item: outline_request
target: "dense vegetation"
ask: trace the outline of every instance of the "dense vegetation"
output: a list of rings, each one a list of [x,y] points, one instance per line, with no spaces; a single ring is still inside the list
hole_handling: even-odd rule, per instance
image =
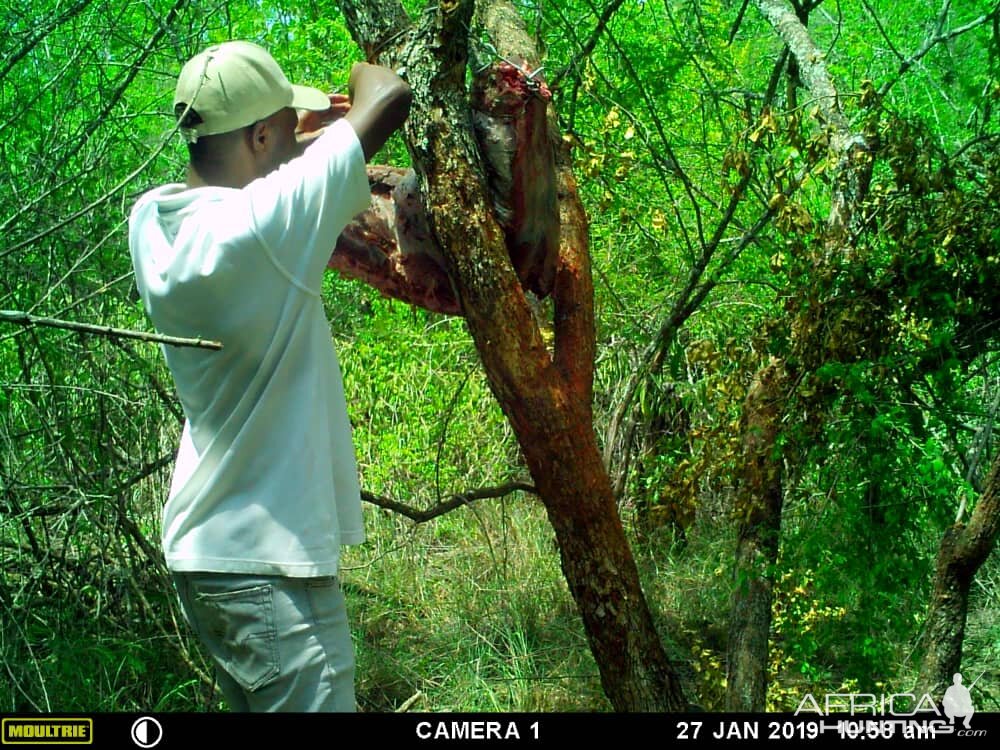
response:
[[[928,0],[793,3],[838,91],[846,129],[864,139],[865,180],[845,228],[830,218],[852,166],[841,163],[829,107],[758,8],[785,3],[708,0],[561,0],[518,5],[546,53],[545,68],[588,211],[598,324],[595,420],[650,606],[690,699],[712,710],[725,708],[732,594],[745,582],[734,551],[757,509],[747,468],[752,396],[764,373],[782,373],[767,456],[781,499],[776,558],[762,574],[772,585],[767,708],[793,709],[805,693],[909,691],[919,679],[937,552],[947,529],[976,509],[1000,452],[994,428],[1000,408],[1000,62],[1000,14],[996,3]],[[494,399],[463,321],[415,310],[330,274],[325,299],[344,374],[368,509],[369,543],[348,553],[344,577],[359,655],[358,701],[367,710],[603,710],[609,706],[566,584],[545,511],[528,491],[479,500],[420,524],[376,504],[381,497],[424,510],[455,494],[527,480],[518,444]],[[182,416],[159,351],[149,343],[4,323],[0,341],[0,710],[212,710],[222,707],[202,656],[180,620],[158,546],[158,524]],[[168,118],[173,79],[180,64],[209,41],[243,37],[268,45],[293,79],[336,90],[359,53],[333,3],[164,1],[34,0],[1,12],[9,31],[2,44],[0,308],[129,329],[149,329],[133,289],[124,230],[129,206],[144,189],[181,176],[185,154]],[[982,710],[1000,710],[1000,565],[995,552],[974,579],[961,665]],[[397,141],[379,160],[403,164],[407,150]]]

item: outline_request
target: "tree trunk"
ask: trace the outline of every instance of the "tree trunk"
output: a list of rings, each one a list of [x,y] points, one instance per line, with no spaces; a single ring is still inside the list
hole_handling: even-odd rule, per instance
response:
[[[506,403],[505,409],[517,427],[520,442],[557,537],[564,574],[581,615],[593,654],[600,670],[603,688],[616,710],[656,712],[684,710],[687,704],[660,642],[642,592],[634,560],[626,540],[592,428],[589,410],[579,407],[560,408],[553,400],[545,399],[530,403]]]
[[[967,524],[957,521],[944,535],[938,553],[931,604],[925,627],[926,650],[922,661],[918,682],[917,695],[928,694],[937,699],[941,698],[948,687],[952,685],[952,678],[960,669],[971,583],[977,571],[993,550],[1000,530],[1000,455],[994,461],[983,492]]]
[[[779,546],[782,503],[781,460],[774,453],[788,389],[788,380],[781,361],[774,358],[758,375],[745,400],[741,430],[743,437],[743,473],[737,496],[738,530],[734,589],[732,595],[729,627],[726,706],[728,711],[762,711],[766,703],[769,643],[774,574]]]
[[[513,253],[491,207],[487,179],[473,129],[465,78],[468,55],[467,44],[474,3],[470,0],[445,0],[428,8],[414,28],[397,0],[341,0],[340,4],[356,41],[369,56],[404,71],[413,91],[413,109],[404,131],[428,210],[429,221],[493,391],[511,423],[556,534],[564,573],[582,618],[606,693],[616,711],[682,711],[687,705],[654,626],[598,450],[591,415],[594,341],[593,296],[588,253],[586,216],[577,195],[568,155],[558,147],[560,140],[551,114],[547,128],[549,147],[556,152],[556,185],[560,227],[554,291],[555,351],[548,351],[510,258]],[[538,91],[539,76],[532,74],[537,57],[514,9],[507,2],[491,2],[480,12],[498,47],[516,45],[526,92]]]
[[[794,381],[785,371],[784,363],[775,358],[759,374],[744,404],[742,466],[739,480],[737,509],[739,521],[736,561],[736,585],[732,598],[728,652],[727,708],[739,711],[761,711],[765,709],[773,576],[779,549],[782,502],[781,459],[778,438],[787,403],[793,395]],[[840,107],[838,94],[825,64],[822,52],[814,43],[803,20],[785,0],[754,0],[756,6],[791,52],[802,81],[816,100],[820,117],[832,130],[830,147],[836,163],[830,213],[825,228],[823,264],[840,253],[851,253],[856,236],[857,207],[865,196],[872,165],[863,136],[853,133]]]

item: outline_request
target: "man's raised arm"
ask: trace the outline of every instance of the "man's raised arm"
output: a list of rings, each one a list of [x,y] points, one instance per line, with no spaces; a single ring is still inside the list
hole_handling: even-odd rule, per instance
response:
[[[366,161],[370,160],[396,130],[400,128],[408,115],[412,98],[410,88],[397,74],[387,68],[365,63],[358,63],[353,66],[349,81],[349,92],[351,99],[351,108],[345,118],[352,126],[360,140]]]

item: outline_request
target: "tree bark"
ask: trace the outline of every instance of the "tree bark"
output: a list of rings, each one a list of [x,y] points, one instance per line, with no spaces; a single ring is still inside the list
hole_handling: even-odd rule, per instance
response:
[[[932,599],[925,627],[926,650],[924,654],[918,679],[917,695],[928,694],[939,700],[951,684],[953,675],[960,671],[963,644],[971,583],[977,571],[993,551],[1000,529],[1000,455],[993,462],[984,490],[967,524],[960,520],[947,530],[942,540],[937,558]]]
[[[782,363],[773,361],[760,374],[744,405],[743,462],[740,491],[740,522],[737,555],[737,586],[733,596],[729,652],[730,679],[727,700],[731,710],[762,710],[766,696],[767,636],[770,626],[770,603],[781,516],[779,425],[785,414],[785,402],[792,397],[795,379],[781,373]],[[824,255],[816,261],[818,271],[838,255],[854,253],[861,224],[860,207],[867,196],[873,163],[866,137],[852,130],[841,108],[838,93],[824,61],[824,55],[812,39],[803,20],[785,0],[754,0],[755,4],[794,56],[801,80],[813,96],[821,122],[830,128],[830,151],[834,161],[831,207],[823,236]],[[941,697],[960,664],[970,585],[974,575],[994,546],[1000,526],[1000,460],[994,462],[989,482],[967,526],[959,521],[945,533],[938,555],[932,600],[927,623],[927,647],[919,678],[920,690]],[[921,58],[931,46],[950,37],[943,32],[944,14],[916,56]],[[985,21],[985,16],[955,31],[960,33]]]
[[[400,31],[401,8],[392,0],[340,0],[354,38],[373,57],[404,71],[413,91],[413,105],[405,134],[428,210],[429,222],[495,395],[511,423],[557,537],[563,570],[581,615],[606,693],[616,711],[682,711],[687,704],[653,623],[599,453],[591,415],[594,339],[592,284],[590,277],[586,217],[576,193],[568,155],[560,150],[556,156],[560,227],[555,279],[555,349],[549,352],[519,279],[512,266],[504,232],[493,213],[482,157],[476,142],[465,81],[468,31],[473,14],[473,0],[445,0],[427,9],[418,25]],[[479,16],[489,25],[496,46],[518,44],[524,81],[535,80],[535,56],[515,10],[507,2],[491,2]],[[550,113],[548,145],[555,150],[559,134]]]
[[[734,588],[732,594],[729,626],[726,706],[729,711],[763,711],[765,706],[768,681],[768,652],[773,596],[774,568],[778,555],[783,498],[780,458],[775,455],[780,423],[788,393],[788,380],[782,361],[776,358],[758,374],[745,399],[741,424],[743,464],[736,502],[738,526]]]

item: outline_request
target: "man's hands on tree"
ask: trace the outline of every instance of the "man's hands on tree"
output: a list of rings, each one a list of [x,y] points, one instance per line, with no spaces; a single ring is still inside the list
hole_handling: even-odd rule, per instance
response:
[[[367,162],[375,154],[395,131],[400,128],[408,115],[411,101],[410,87],[393,71],[385,67],[363,63],[356,63],[351,70],[348,87],[349,95],[330,94],[330,108],[322,112],[301,112],[295,134],[300,148],[304,148],[322,132],[322,128],[341,118],[346,118],[357,134]]]
[[[344,94],[336,93],[329,94],[330,108],[322,112],[304,110],[299,112],[298,124],[296,128],[296,138],[300,146],[305,147],[323,132],[323,128],[344,117],[351,109],[350,97]]]
[[[555,163],[556,144],[550,142],[547,115],[551,92],[530,71],[503,61],[477,72],[471,99],[472,119],[489,183],[494,216],[503,230],[511,262],[523,286],[542,299],[553,291],[560,244],[561,225]],[[328,265],[348,277],[362,280],[389,296],[444,314],[462,314],[462,307],[447,270],[443,249],[438,246],[414,170],[369,165],[368,174],[372,195],[371,206],[343,230]],[[353,68],[349,88],[350,106],[345,117],[359,135],[368,158],[382,143],[362,136],[376,111],[389,112],[380,128],[379,138],[387,138],[394,128],[387,125],[394,116],[399,128],[409,111],[410,88],[389,69],[361,63]]]

